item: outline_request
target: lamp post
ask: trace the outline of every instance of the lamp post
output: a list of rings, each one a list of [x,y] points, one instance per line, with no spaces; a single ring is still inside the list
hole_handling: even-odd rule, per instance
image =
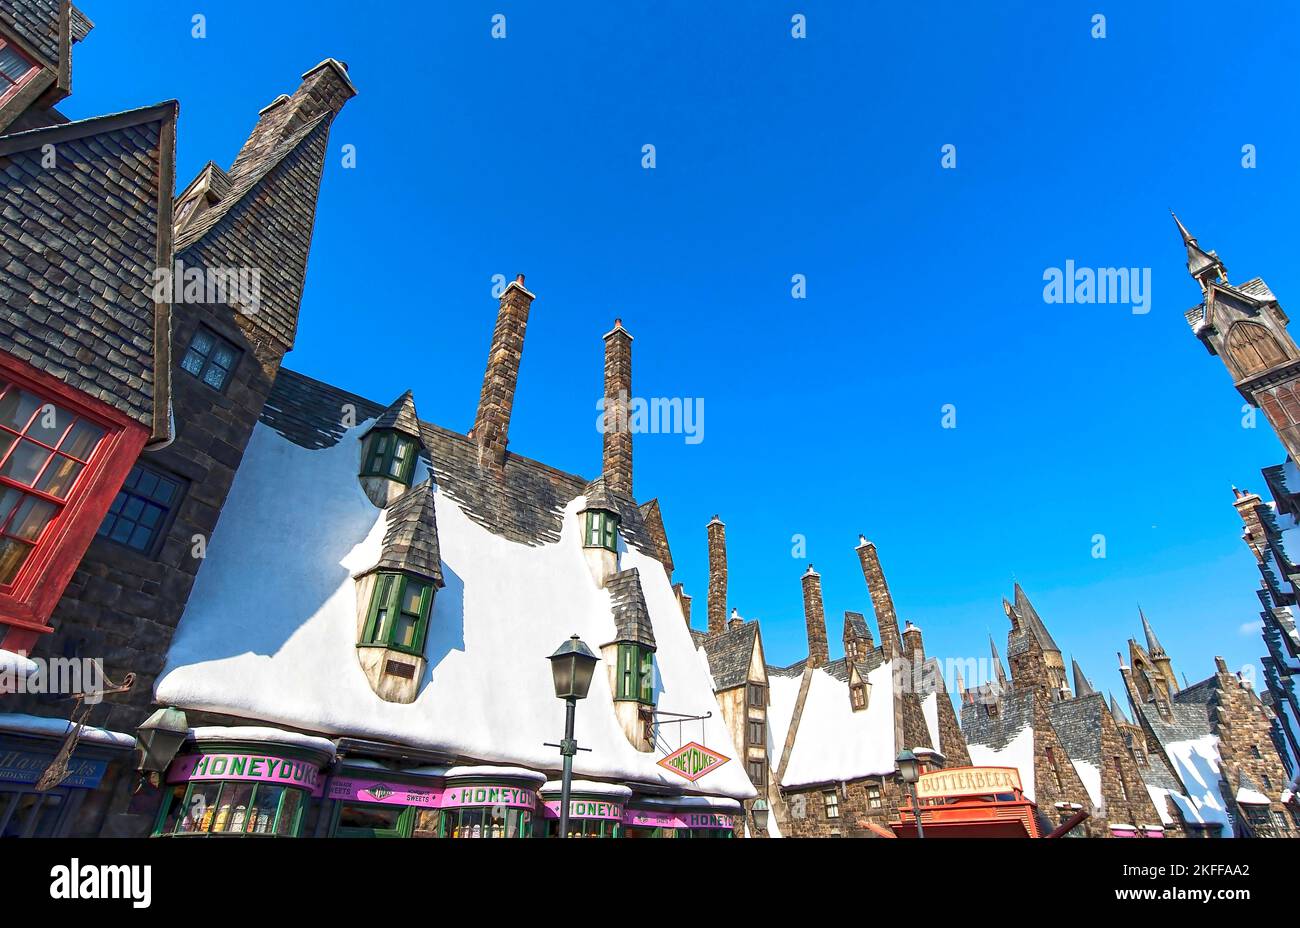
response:
[[[576,701],[587,697],[596,664],[599,660],[575,633],[550,656],[556,697],[566,702],[565,736],[559,747],[563,758],[563,768],[559,830],[561,839],[567,837],[573,758],[579,750],[574,735]]]
[[[162,775],[175,757],[188,735],[188,721],[184,711],[173,707],[158,709],[138,728],[136,740],[141,752],[138,770],[148,778],[152,785],[157,786]]]
[[[759,798],[754,801],[751,810],[756,832],[766,832],[770,813],[768,803],[765,799]]]
[[[901,778],[907,785],[915,814],[919,839],[924,837],[921,812],[917,798],[915,785],[919,777],[919,763],[917,757],[911,750],[905,749],[898,756],[896,760],[898,770]]]

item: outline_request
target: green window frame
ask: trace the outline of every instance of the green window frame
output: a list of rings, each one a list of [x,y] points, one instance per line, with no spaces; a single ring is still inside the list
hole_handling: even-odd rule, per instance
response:
[[[335,811],[332,831],[333,837],[348,838],[403,838],[412,836],[416,807],[365,803],[340,803]]]
[[[445,837],[456,838],[529,838],[532,834],[532,811],[523,809],[494,806],[443,809],[442,832]]]
[[[617,539],[619,523],[619,517],[613,513],[601,510],[589,510],[585,512],[584,547],[592,548],[597,547],[612,551],[617,551]]]
[[[620,821],[607,819],[569,819],[569,838],[622,838],[622,829]],[[547,819],[538,837],[554,838],[559,836],[559,819]]]
[[[286,785],[245,781],[193,781],[175,786],[162,805],[153,836],[200,837],[298,837],[307,801],[307,791]]]
[[[380,646],[415,655],[423,655],[433,595],[433,584],[408,575],[395,573],[378,573],[376,577],[370,608],[360,644],[364,646]]]
[[[619,643],[618,648],[618,665],[617,682],[615,699],[622,701],[636,701],[646,705],[654,705],[654,683],[653,650],[635,643]]]
[[[416,441],[412,438],[390,430],[376,430],[367,435],[363,443],[362,461],[360,477],[380,477],[394,480],[410,487],[417,453]]]

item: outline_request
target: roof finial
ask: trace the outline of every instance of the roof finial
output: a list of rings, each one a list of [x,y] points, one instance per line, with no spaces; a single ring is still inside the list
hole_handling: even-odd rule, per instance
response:
[[[1171,213],[1188,254],[1187,265],[1190,275],[1196,280],[1204,292],[1208,290],[1209,281],[1228,283],[1226,268],[1214,252],[1202,249],[1195,238],[1185,227],[1171,209]]]

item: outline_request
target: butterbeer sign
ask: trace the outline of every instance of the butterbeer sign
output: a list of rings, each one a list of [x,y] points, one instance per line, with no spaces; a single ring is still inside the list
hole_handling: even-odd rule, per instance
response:
[[[920,775],[916,788],[918,799],[925,799],[1007,793],[1022,790],[1019,774],[1015,768],[999,767],[969,767],[933,771]]]
[[[659,765],[693,782],[730,760],[731,759],[694,742],[690,742],[658,762]]]

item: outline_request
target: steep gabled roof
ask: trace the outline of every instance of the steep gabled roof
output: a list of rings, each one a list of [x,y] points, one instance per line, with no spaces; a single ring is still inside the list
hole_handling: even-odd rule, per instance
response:
[[[658,550],[658,558],[664,566],[670,577],[674,570],[674,565],[658,500],[653,499],[639,506],[642,518]]]
[[[616,633],[614,641],[636,643],[651,649],[656,648],[655,638],[641,584],[639,570],[632,568],[616,572],[606,585],[611,597]]]
[[[14,356],[117,409],[148,428],[155,442],[170,436],[170,293],[155,293],[155,271],[171,266],[171,196],[177,104],[173,101],[145,108],[0,137],[0,331],[0,337]],[[54,145],[55,167],[44,166],[45,145]]]
[[[432,581],[438,588],[444,585],[439,548],[432,481],[428,480],[409,490],[387,508],[387,524],[380,557],[374,569],[408,572]]]
[[[716,691],[723,691],[744,685],[747,681],[758,631],[758,622],[750,621],[736,628],[727,628],[715,635],[704,635],[696,641],[705,651]]]
[[[1017,581],[1014,586],[1014,607],[1021,619],[1033,633],[1044,651],[1053,651],[1059,653],[1060,649],[1055,642],[1027,596]]]

